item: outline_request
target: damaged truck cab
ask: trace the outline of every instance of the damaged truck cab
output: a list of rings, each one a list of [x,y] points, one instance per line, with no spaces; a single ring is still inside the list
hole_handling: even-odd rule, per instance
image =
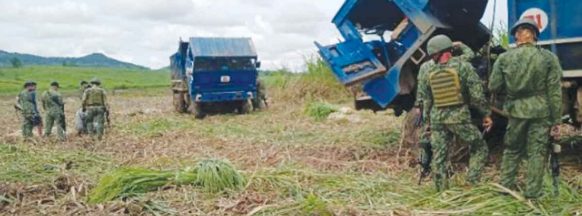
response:
[[[491,33],[480,21],[487,4],[487,0],[449,0],[445,1],[429,0],[347,0],[332,21],[336,26],[344,39],[342,43],[326,46],[316,43],[321,56],[330,66],[334,74],[342,84],[355,89],[356,94],[356,108],[380,110],[392,107],[398,114],[413,107],[415,97],[417,73],[422,63],[428,58],[426,51],[426,44],[433,35],[442,34],[448,35],[455,41],[461,41],[474,50],[478,50],[490,40]]]

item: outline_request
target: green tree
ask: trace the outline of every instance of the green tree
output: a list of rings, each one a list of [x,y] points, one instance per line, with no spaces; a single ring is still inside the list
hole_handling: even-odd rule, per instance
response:
[[[11,59],[10,62],[13,68],[21,68],[23,65],[20,59],[19,59],[15,57]]]
[[[504,23],[500,23],[498,26],[493,29],[493,46],[495,46],[499,45],[508,50],[510,41],[509,43],[510,38],[509,31],[507,27]]]

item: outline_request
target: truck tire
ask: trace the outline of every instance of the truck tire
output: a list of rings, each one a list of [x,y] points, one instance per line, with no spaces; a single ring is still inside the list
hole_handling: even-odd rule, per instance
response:
[[[252,109],[252,104],[251,100],[246,100],[242,102],[239,109],[239,114],[246,114],[250,113],[250,112]]]
[[[186,110],[184,95],[184,93],[182,92],[174,92],[173,95],[173,101],[174,107],[176,112],[180,113],[184,113]]]
[[[203,119],[206,115],[206,114],[203,109],[202,104],[197,102],[193,102],[190,107],[190,112],[194,115],[196,119]]]

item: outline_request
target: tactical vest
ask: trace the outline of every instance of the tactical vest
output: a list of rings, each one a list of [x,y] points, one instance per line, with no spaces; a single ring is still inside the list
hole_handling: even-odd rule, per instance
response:
[[[91,88],[86,91],[86,104],[89,106],[104,106],[104,93],[102,89],[96,88]]]
[[[461,86],[458,71],[452,68],[444,68],[431,73],[429,79],[433,99],[434,103],[433,105],[437,108],[442,108],[460,105],[464,104],[463,96],[461,90]]]

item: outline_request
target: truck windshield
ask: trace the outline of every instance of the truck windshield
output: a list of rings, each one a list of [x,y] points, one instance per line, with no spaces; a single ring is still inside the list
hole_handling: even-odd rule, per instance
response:
[[[194,71],[215,71],[236,70],[255,70],[256,60],[253,58],[197,58],[194,63]]]

